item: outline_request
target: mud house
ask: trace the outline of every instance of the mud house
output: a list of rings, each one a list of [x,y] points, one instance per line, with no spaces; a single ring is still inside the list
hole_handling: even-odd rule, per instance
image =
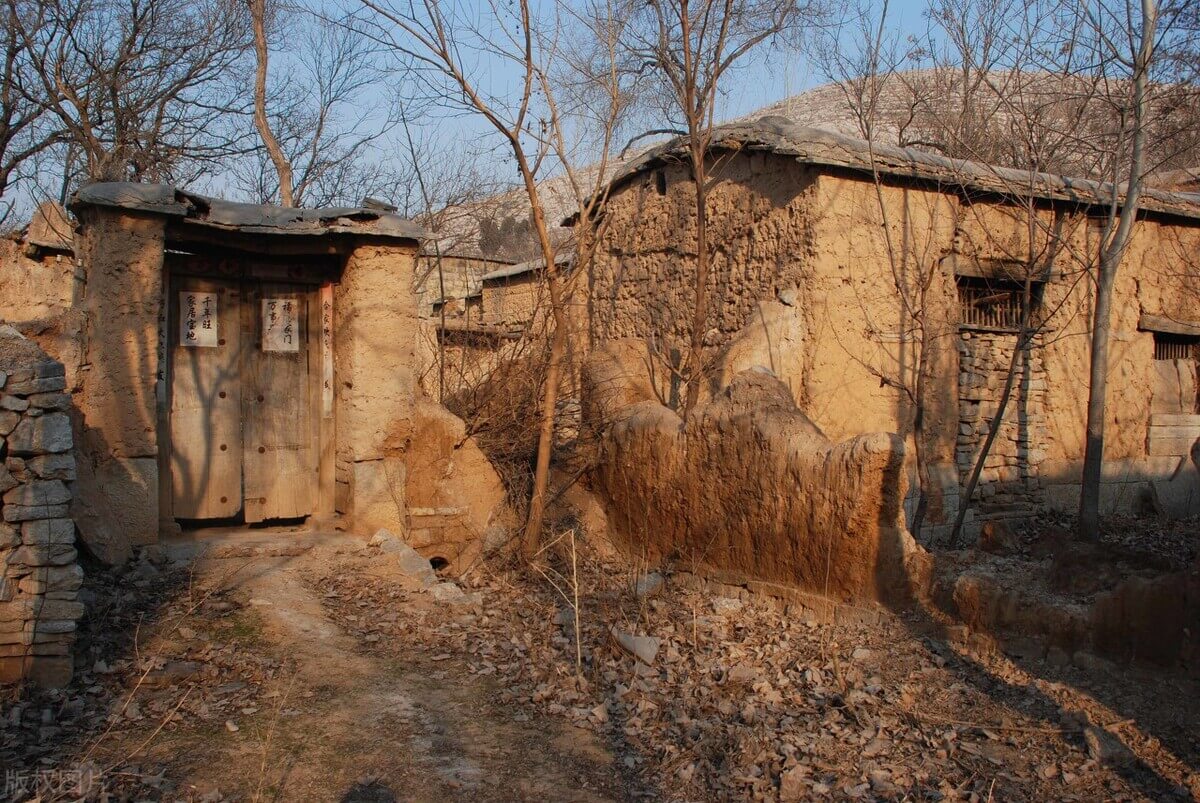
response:
[[[793,124],[779,117],[717,128],[712,144],[708,242],[712,245],[706,393],[719,393],[739,371],[761,365],[778,377],[813,424],[834,442],[869,432],[899,433],[904,439],[909,486],[928,488],[925,527],[943,533],[957,511],[961,489],[988,430],[1013,356],[1026,276],[1031,279],[1035,336],[1018,361],[1015,389],[970,514],[973,521],[1028,517],[1047,509],[1073,510],[1077,505],[1084,436],[1091,297],[1089,274],[1109,189],[1094,182],[1014,171],[865,142]],[[1175,471],[1200,431],[1197,361],[1200,347],[1200,195],[1153,191],[1144,196],[1141,220],[1117,280],[1102,499],[1109,510],[1156,505],[1165,513],[1194,513],[1200,505],[1200,480],[1191,466]],[[592,281],[590,332],[596,343],[636,342],[662,402],[672,407],[679,397],[669,380],[691,334],[696,250],[694,192],[681,143],[672,141],[641,156],[613,180]],[[917,496],[910,491],[905,507],[911,524]]]
[[[159,185],[97,184],[83,188],[72,201],[74,236],[42,248],[37,260],[7,258],[0,280],[30,291],[5,296],[0,313],[64,363],[72,399],[78,469],[72,513],[84,544],[102,559],[119,563],[133,547],[190,525],[306,520],[371,532],[382,526],[413,535],[414,545],[452,564],[470,558],[502,507],[503,489],[482,455],[462,433],[462,423],[423,396],[418,385],[419,314],[413,286],[422,230],[384,210],[360,208],[302,210],[226,202]],[[48,282],[57,286],[35,294],[55,303],[32,309],[23,299]],[[470,499],[457,484],[469,476]]]
[[[447,317],[458,317],[465,313],[470,301],[479,297],[481,277],[493,271],[503,269],[511,265],[510,261],[486,257],[466,250],[431,251],[427,248],[418,256],[415,278],[419,310],[422,317],[439,318],[442,305],[446,305]]]

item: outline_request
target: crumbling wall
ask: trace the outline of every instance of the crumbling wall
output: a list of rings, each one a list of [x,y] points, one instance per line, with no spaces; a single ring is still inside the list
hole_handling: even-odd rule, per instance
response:
[[[499,475],[474,440],[467,435],[465,423],[441,406],[422,398],[415,408],[414,427],[395,454],[406,468],[402,491],[407,519],[405,525],[407,543],[430,560],[439,560],[452,573],[457,574],[469,567],[485,550],[500,546],[506,541],[514,525],[506,500],[506,491]]]
[[[76,599],[83,579],[75,548],[75,526],[70,516],[71,484],[76,479],[71,422],[67,415],[72,399],[65,391],[64,367],[10,327],[0,326],[0,487],[0,657],[0,682],[12,682],[26,677],[46,686],[61,686],[69,682],[73,670],[72,649],[77,620],[83,615],[83,605]]]
[[[21,240],[0,238],[0,320],[11,322],[23,322],[51,317],[71,308],[77,283],[74,259],[70,253],[39,251],[32,258],[28,253],[28,244]]]
[[[415,245],[367,244],[357,247],[348,258],[335,294],[335,369],[338,382],[337,451],[335,469],[337,507],[358,531],[369,532],[384,528],[401,534],[428,557],[444,558],[452,570],[464,568],[478,555],[488,530],[504,514],[503,489],[494,470],[467,435],[462,421],[424,397],[418,384],[420,321],[411,287],[415,258]]]
[[[905,604],[921,589],[928,574],[928,557],[907,534],[902,513],[905,488],[903,440],[890,433],[869,433],[838,444],[829,440],[795,405],[786,386],[763,367],[742,372],[685,421],[658,401],[652,383],[639,362],[640,342],[627,340],[602,347],[588,362],[584,381],[590,409],[607,424],[601,435],[595,478],[617,537],[631,554],[656,562],[670,560],[693,571],[701,569],[739,580],[755,579],[788,584],[835,598],[880,600]]]
[[[712,274],[709,286],[712,312],[704,338],[712,364],[724,350],[742,349],[775,371],[801,409],[828,435],[837,440],[872,431],[896,432],[906,439],[910,487],[917,482],[916,457],[920,452],[931,491],[925,525],[945,532],[957,512],[964,469],[985,433],[986,404],[998,397],[1008,336],[960,327],[954,257],[1020,263],[1031,256],[1054,269],[1039,308],[1052,317],[1021,378],[1011,414],[1022,433],[1007,433],[986,470],[977,499],[985,516],[1029,515],[1048,506],[1076,509],[1084,448],[1090,318],[1097,230],[1081,208],[1040,205],[1031,228],[1026,206],[994,197],[970,197],[889,177],[877,185],[868,175],[801,164],[789,157],[743,151],[715,159],[709,209]],[[593,283],[591,335],[599,343],[626,336],[644,339],[661,375],[686,356],[694,294],[695,256],[694,189],[683,166],[667,166],[637,174],[615,188],[608,201]],[[1106,509],[1137,509],[1148,494],[1149,482],[1170,476],[1179,459],[1149,456],[1146,445],[1155,375],[1152,333],[1137,328],[1143,312],[1185,322],[1200,317],[1200,225],[1192,221],[1151,218],[1140,221],[1118,277],[1113,323],[1103,496]],[[918,444],[915,431],[919,401],[925,435]],[[977,386],[987,388],[988,399],[971,399]],[[778,305],[792,310],[783,324]],[[975,384],[960,394],[959,380]],[[729,379],[710,375],[712,386]]]

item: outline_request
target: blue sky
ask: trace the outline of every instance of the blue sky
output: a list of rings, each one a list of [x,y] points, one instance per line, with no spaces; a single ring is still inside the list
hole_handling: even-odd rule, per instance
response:
[[[826,81],[820,70],[804,52],[775,47],[759,49],[758,54],[725,77],[716,112],[718,121],[739,117]],[[439,109],[427,103],[409,102],[408,108],[415,111],[415,121],[424,139],[446,150],[450,158],[467,153],[474,154],[480,163],[494,160],[494,174],[503,179],[515,179],[515,169],[504,164],[505,146],[489,124],[479,116]],[[474,78],[483,89],[501,93],[516,80],[516,68],[495,58],[476,53],[470,48],[464,48],[464,57],[474,69]],[[902,35],[921,34],[927,29],[923,14],[927,0],[890,0],[888,11],[888,29]],[[447,7],[460,19],[484,27],[491,12],[486,0],[463,0]],[[402,87],[392,87],[403,98],[406,93]],[[881,6],[875,5],[871,10],[877,15]]]

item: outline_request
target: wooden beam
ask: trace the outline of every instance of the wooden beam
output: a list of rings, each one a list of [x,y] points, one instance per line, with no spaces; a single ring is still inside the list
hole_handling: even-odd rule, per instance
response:
[[[1200,337],[1200,322],[1187,322],[1175,320],[1164,316],[1142,313],[1139,319],[1138,330],[1189,336]]]

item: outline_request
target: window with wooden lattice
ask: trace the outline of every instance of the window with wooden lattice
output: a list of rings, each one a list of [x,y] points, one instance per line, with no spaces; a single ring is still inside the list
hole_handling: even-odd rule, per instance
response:
[[[1200,336],[1195,336],[1158,332],[1154,332],[1154,360],[1159,361],[1182,360],[1200,360]]]
[[[1020,327],[1024,288],[1021,283],[1005,279],[956,276],[959,307],[959,324],[965,327],[1017,332]]]

